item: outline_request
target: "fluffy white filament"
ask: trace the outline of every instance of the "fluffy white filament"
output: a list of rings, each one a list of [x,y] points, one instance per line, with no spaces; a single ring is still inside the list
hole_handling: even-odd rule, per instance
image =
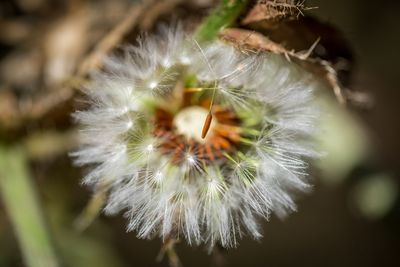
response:
[[[93,165],[83,182],[92,186],[105,182],[110,183],[111,192],[105,211],[112,214],[124,210],[129,221],[128,230],[135,230],[139,238],[159,237],[165,239],[171,236],[185,239],[190,244],[208,243],[211,247],[218,242],[225,247],[235,246],[242,234],[246,233],[255,238],[262,237],[257,221],[259,217],[268,218],[272,211],[280,216],[297,209],[292,197],[294,191],[306,190],[309,186],[306,180],[307,165],[302,158],[317,156],[307,142],[315,131],[316,109],[312,102],[312,92],[315,85],[312,78],[283,57],[267,53],[244,54],[233,47],[218,41],[203,46],[199,49],[183,32],[179,26],[171,28],[162,28],[159,34],[140,40],[138,47],[126,47],[124,56],[106,59],[106,72],[94,74],[92,83],[86,90],[91,105],[88,110],[75,112],[74,116],[82,127],[80,134],[81,148],[73,154],[78,165]],[[185,151],[185,161],[178,165],[173,163],[169,155],[159,151],[159,145],[163,140],[152,135],[152,110],[149,103],[163,103],[164,97],[171,94],[177,81],[183,75],[171,66],[179,66],[202,82],[211,85],[207,90],[216,90],[216,102],[231,108],[240,114],[241,126],[247,131],[242,141],[245,148],[226,155],[226,161],[209,161],[205,164],[199,160],[195,151]]]

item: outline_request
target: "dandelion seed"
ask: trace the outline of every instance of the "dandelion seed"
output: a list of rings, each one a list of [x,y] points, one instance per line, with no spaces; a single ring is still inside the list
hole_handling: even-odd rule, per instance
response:
[[[207,115],[206,119],[204,123],[204,125],[202,129],[202,131],[201,138],[205,138],[210,128],[212,121],[212,115],[210,111]]]
[[[132,128],[133,124],[133,123],[130,119],[126,124],[126,129],[128,130]]]
[[[154,150],[154,146],[151,144],[150,144],[146,147],[146,151],[149,152],[155,151]]]
[[[152,89],[156,88],[158,84],[156,81],[151,81],[149,84],[149,88]]]
[[[245,54],[228,45],[218,41],[202,45],[185,36],[179,26],[170,29],[165,28],[156,36],[141,40],[139,46],[126,48],[125,58],[113,58],[106,61],[105,74],[100,73],[95,75],[88,91],[91,106],[88,110],[75,112],[74,117],[82,125],[81,138],[81,148],[73,154],[78,165],[91,164],[95,166],[84,179],[86,183],[94,186],[106,179],[112,186],[105,212],[113,214],[125,209],[129,219],[128,230],[134,230],[140,238],[150,238],[158,236],[163,240],[173,237],[184,238],[190,244],[208,243],[211,248],[218,242],[225,247],[235,246],[243,231],[257,239],[261,236],[257,222],[259,217],[268,218],[272,212],[281,215],[296,209],[291,191],[307,189],[307,165],[303,158],[317,156],[307,143],[313,136],[317,114],[312,97],[312,91],[316,85],[308,75],[281,56],[267,53]]]

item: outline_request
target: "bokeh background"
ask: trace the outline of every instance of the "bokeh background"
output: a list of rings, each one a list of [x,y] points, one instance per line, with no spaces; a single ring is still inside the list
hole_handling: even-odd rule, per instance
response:
[[[79,183],[85,170],[74,167],[67,153],[74,149],[76,128],[71,123],[70,112],[80,104],[75,88],[82,82],[76,73],[85,73],[89,67],[81,65],[88,55],[118,24],[124,32],[124,38],[110,40],[116,45],[133,41],[139,31],[150,29],[158,20],[185,12],[185,16],[195,20],[206,13],[212,1],[204,0],[180,1],[159,1],[165,4],[155,8],[131,30],[120,23],[131,11],[135,1],[6,0],[0,2],[0,174],[2,188],[0,199],[0,266],[25,266],[12,217],[22,218],[29,226],[31,211],[29,192],[35,192],[51,244],[62,266],[79,267],[169,266],[167,261],[155,262],[160,246],[160,240],[140,240],[125,231],[126,221],[122,216],[108,217],[101,215],[84,231],[77,231],[77,220],[90,199],[91,191]],[[369,104],[362,107],[345,107],[338,105],[330,93],[320,93],[319,98],[324,111],[323,123],[319,145],[327,155],[313,165],[313,192],[298,197],[299,210],[283,221],[273,216],[269,222],[264,222],[264,238],[259,241],[243,238],[238,248],[209,255],[203,247],[193,248],[177,244],[177,252],[184,266],[231,266],[400,266],[400,137],[400,103],[399,54],[400,1],[350,0],[322,1],[307,1],[308,6],[318,6],[307,13],[329,23],[342,32],[350,45],[355,61],[351,83],[352,89],[370,94]],[[7,186],[7,176],[25,177],[21,183],[15,182]],[[6,200],[6,193],[11,190],[17,196],[13,204]],[[11,165],[23,170],[16,173],[6,171]],[[43,246],[39,238],[32,241],[31,246]]]

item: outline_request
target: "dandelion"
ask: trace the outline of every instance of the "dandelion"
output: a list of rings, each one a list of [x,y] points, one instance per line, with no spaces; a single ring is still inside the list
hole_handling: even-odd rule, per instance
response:
[[[317,156],[309,143],[315,130],[316,109],[312,101],[312,94],[315,84],[312,78],[282,56],[269,53],[245,53],[219,40],[201,45],[183,33],[182,27],[163,27],[157,35],[140,40],[138,46],[125,48],[123,57],[108,58],[104,71],[93,75],[93,81],[86,91],[91,104],[89,109],[77,112],[73,115],[81,125],[80,149],[73,154],[77,164],[94,166],[83,181],[93,187],[102,184],[110,184],[110,194],[105,209],[106,213],[113,214],[123,210],[129,220],[128,230],[136,231],[139,238],[184,239],[190,244],[197,245],[205,242],[211,247],[218,243],[225,247],[233,247],[244,233],[258,239],[262,236],[258,222],[260,218],[268,218],[272,212],[281,216],[297,209],[293,199],[294,192],[308,190],[307,165],[303,158]]]

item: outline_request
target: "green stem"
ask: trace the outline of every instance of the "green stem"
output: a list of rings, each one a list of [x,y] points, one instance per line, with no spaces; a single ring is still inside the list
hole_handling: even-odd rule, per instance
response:
[[[195,39],[199,42],[204,42],[213,40],[216,37],[220,30],[234,23],[237,18],[242,12],[246,6],[249,0],[223,0],[204,21],[199,27],[195,35]]]
[[[55,256],[55,252],[50,241],[50,239],[38,202],[28,169],[28,164],[23,151],[18,148],[6,148],[0,145],[0,191],[9,217],[13,225],[15,233],[19,242],[26,265],[30,267],[54,267],[59,266]]]

